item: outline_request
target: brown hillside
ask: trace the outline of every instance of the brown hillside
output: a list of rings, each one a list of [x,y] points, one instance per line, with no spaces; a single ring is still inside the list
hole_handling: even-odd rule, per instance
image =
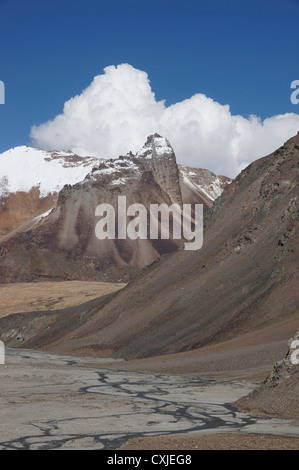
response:
[[[69,332],[65,321],[58,335],[56,323],[49,325],[46,333],[42,331],[37,335],[32,331],[23,345],[27,347],[44,347],[57,352],[107,355],[128,359],[149,357],[186,351],[227,341],[250,332],[269,329],[281,322],[296,322],[298,315],[298,256],[295,249],[297,244],[299,133],[272,154],[256,161],[247,167],[225,190],[206,214],[205,222],[204,245],[200,251],[180,251],[160,257],[156,262],[144,269],[137,279],[109,299],[101,308],[93,308],[93,313]],[[278,329],[277,341],[288,339],[289,332]],[[11,346],[18,343],[11,337]]]

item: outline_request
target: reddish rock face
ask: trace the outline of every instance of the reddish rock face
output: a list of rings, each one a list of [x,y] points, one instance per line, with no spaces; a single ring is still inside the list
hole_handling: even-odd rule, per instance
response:
[[[9,193],[4,199],[3,197],[0,203],[0,240],[4,241],[6,238],[10,238],[12,234],[10,233],[16,230],[24,230],[29,228],[33,219],[55,207],[58,197],[58,193],[51,193],[46,196],[42,197],[38,187],[33,187],[29,192],[19,191],[15,193]]]

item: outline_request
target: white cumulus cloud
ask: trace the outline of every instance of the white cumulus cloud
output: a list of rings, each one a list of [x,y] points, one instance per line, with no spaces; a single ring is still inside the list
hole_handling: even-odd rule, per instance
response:
[[[90,155],[107,158],[117,157],[130,151],[137,152],[143,145],[148,135],[157,132],[169,140],[175,151],[178,163],[209,169],[215,173],[233,177],[252,161],[273,151],[299,131],[299,114],[291,113],[269,117],[263,121],[257,116],[246,117],[231,114],[229,106],[221,104],[202,94],[197,94],[188,99],[167,107],[164,101],[157,101],[151,87],[147,73],[137,69],[128,64],[122,64],[117,66],[109,66],[104,69],[104,73],[95,77],[90,85],[80,94],[67,101],[64,105],[63,113],[53,119],[31,129],[31,138],[34,146],[47,150],[60,150],[69,149],[82,156]]]

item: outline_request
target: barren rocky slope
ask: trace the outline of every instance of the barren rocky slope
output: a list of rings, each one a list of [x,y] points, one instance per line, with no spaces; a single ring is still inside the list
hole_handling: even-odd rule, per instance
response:
[[[38,313],[39,328],[34,330],[34,320],[37,316],[35,312],[17,317],[12,315],[0,320],[1,331],[6,333],[6,341],[13,346],[18,346],[17,334],[21,329],[24,340],[21,347],[46,348],[56,352],[88,354],[128,359],[143,358],[194,350],[232,340],[250,333],[268,344],[268,355],[274,347],[267,337],[267,331],[276,330],[275,342],[280,342],[289,339],[289,333],[298,320],[298,259],[296,251],[298,236],[298,181],[299,133],[272,154],[256,161],[247,167],[225,190],[205,216],[204,245],[200,251],[180,251],[161,256],[150,266],[146,267],[136,279],[119,292],[92,304],[69,310],[62,315],[57,312]],[[262,340],[259,332],[264,332],[265,336]],[[260,357],[250,359],[259,362]]]

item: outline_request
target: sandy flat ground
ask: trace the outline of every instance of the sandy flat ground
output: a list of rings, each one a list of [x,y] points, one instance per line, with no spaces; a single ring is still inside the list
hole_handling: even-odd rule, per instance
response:
[[[59,309],[75,306],[101,296],[115,291],[125,286],[125,284],[119,283],[76,281],[46,282],[28,283],[0,284],[0,317],[15,313],[44,310]]]
[[[299,438],[284,437],[278,436],[273,436],[265,434],[252,434],[248,433],[244,434],[236,433],[210,433],[212,434],[198,435],[194,434],[188,435],[178,435],[142,438],[137,438],[129,440],[120,450],[180,450],[184,451],[189,450],[299,450]]]

